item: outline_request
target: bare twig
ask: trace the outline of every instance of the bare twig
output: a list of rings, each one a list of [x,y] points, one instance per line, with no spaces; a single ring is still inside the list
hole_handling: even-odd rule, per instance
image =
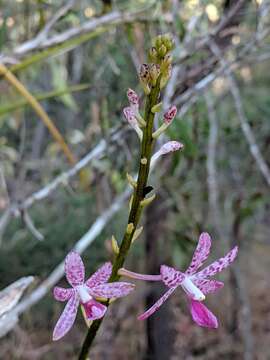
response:
[[[34,110],[41,119],[50,132],[55,141],[58,143],[71,165],[72,164],[76,163],[76,159],[64,139],[62,135],[56,127],[53,122],[37,100],[14,75],[8,70],[6,66],[0,63],[0,72],[11,85],[24,97]]]
[[[255,138],[245,114],[244,108],[242,102],[240,92],[236,81],[232,72],[220,50],[213,40],[209,45],[211,50],[219,60],[222,65],[224,66],[227,79],[228,79],[230,91],[235,103],[235,108],[240,122],[241,128],[249,146],[250,151],[252,155],[256,162],[259,169],[267,183],[270,187],[270,170],[262,155],[260,150],[256,142]]]
[[[52,194],[59,186],[67,183],[71,177],[75,176],[78,173],[94,159],[98,159],[105,153],[108,143],[114,142],[118,140],[123,134],[124,130],[121,130],[117,129],[112,130],[110,138],[108,140],[102,139],[95,147],[72,168],[56,177],[54,180],[41,189],[35,192],[19,204],[13,204],[8,208],[6,210],[0,219],[0,239],[4,232],[4,231],[12,216],[20,216],[24,212],[30,208],[33,204],[46,198]]]
[[[39,241],[40,241],[44,240],[44,236],[40,232],[35,226],[32,219],[31,218],[28,212],[26,210],[22,212],[22,218],[25,224],[25,225],[31,234]]]
[[[92,19],[79,26],[77,26],[48,38],[48,33],[51,27],[51,23],[48,23],[41,33],[38,34],[35,38],[28,41],[24,43],[15,49],[14,49],[13,53],[20,56],[25,54],[31,51],[36,50],[44,49],[49,47],[56,46],[60,44],[83,34],[91,32],[95,30],[99,27],[111,25],[117,25],[124,22],[128,22],[132,21],[138,17],[139,15],[144,13],[146,9],[150,8],[154,3],[153,1],[149,1],[146,7],[142,7],[136,11],[130,12],[126,12],[114,11],[97,18]],[[53,23],[56,21],[52,19],[51,22]]]
[[[213,100],[210,93],[205,93],[205,99],[207,107],[208,112],[209,130],[208,145],[207,154],[207,159],[206,163],[208,176],[207,178],[208,188],[208,195],[210,210],[210,217],[213,221],[214,226],[219,238],[224,239],[221,229],[220,222],[221,218],[220,209],[218,204],[219,198],[216,163],[216,157],[218,137],[218,122],[216,112],[214,106]]]

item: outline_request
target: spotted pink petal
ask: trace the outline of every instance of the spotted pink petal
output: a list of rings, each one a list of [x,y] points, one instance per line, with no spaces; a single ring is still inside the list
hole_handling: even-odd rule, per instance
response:
[[[110,262],[107,262],[100,268],[86,281],[86,285],[90,288],[94,287],[97,285],[105,283],[108,281],[111,275],[112,270],[112,266]]]
[[[200,326],[210,328],[218,328],[218,321],[216,317],[202,302],[190,299],[190,309],[193,320]]]
[[[189,267],[186,272],[186,274],[190,275],[194,274],[207,258],[209,256],[211,245],[211,238],[209,234],[205,232],[200,235],[198,244]]]
[[[53,332],[53,341],[59,340],[61,338],[70,330],[75,320],[79,304],[79,298],[76,293],[75,295],[70,298],[65,307],[58,321],[57,322]]]
[[[201,271],[194,275],[194,278],[198,279],[202,279],[211,276],[215,275],[215,274],[220,272],[224,269],[228,267],[235,259],[237,255],[238,249],[236,245],[232,250],[228,252],[228,254],[224,257],[214,262]]]
[[[165,265],[161,265],[160,270],[161,278],[165,285],[169,287],[174,287],[180,285],[183,280],[184,280],[185,276],[184,274],[179,271],[178,271],[171,267]]]
[[[161,155],[164,155],[171,152],[177,151],[183,148],[184,146],[183,144],[177,141],[171,140],[173,141],[169,141],[162,146],[159,151]]]
[[[193,280],[195,285],[202,291],[205,295],[209,293],[213,293],[217,291],[223,287],[224,285],[224,283],[219,281],[213,280],[208,280],[204,279],[200,280],[201,279],[195,280],[197,279]]]
[[[107,310],[107,307],[93,299],[83,304],[82,305],[85,311],[86,316],[88,320],[94,320],[102,318],[105,314]]]
[[[122,297],[127,295],[133,290],[134,290],[135,285],[130,283],[124,282],[116,282],[112,283],[109,283],[97,285],[96,286],[91,288],[90,290],[90,294],[95,297],[114,298]]]
[[[65,289],[67,288],[57,287],[58,286],[54,287],[53,292],[54,298],[59,301],[66,301],[70,299],[72,295],[76,294],[75,293],[75,290],[70,288]]]
[[[175,290],[177,287],[176,285],[175,287],[171,287],[154,305],[145,312],[138,317],[139,320],[144,320],[156,312],[168,298]]]
[[[173,120],[175,117],[177,113],[177,109],[176,106],[171,106],[166,112],[164,115],[164,120],[165,124],[170,125]]]
[[[138,105],[139,101],[139,98],[136,92],[133,90],[129,88],[127,92],[127,96],[129,101],[131,105]]]
[[[66,256],[65,263],[65,271],[66,277],[71,286],[74,287],[78,285],[82,285],[84,283],[85,271],[83,262],[80,256],[77,252],[72,251]]]

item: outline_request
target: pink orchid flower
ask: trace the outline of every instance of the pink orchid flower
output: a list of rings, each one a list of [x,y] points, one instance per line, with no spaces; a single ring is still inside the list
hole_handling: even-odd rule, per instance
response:
[[[199,238],[199,241],[191,262],[187,270],[183,273],[165,265],[161,265],[160,270],[160,275],[146,275],[134,273],[125,269],[120,269],[118,274],[137,279],[149,281],[162,281],[169,289],[154,305],[139,317],[140,320],[143,320],[155,313],[168,298],[180,285],[188,297],[191,314],[193,319],[199,326],[211,328],[218,328],[218,321],[216,317],[202,302],[205,298],[206,294],[214,292],[223,287],[223,283],[219,281],[209,279],[209,277],[214,275],[220,272],[231,264],[236,257],[238,250],[236,246],[224,257],[217,260],[199,272],[198,270],[209,255],[211,244],[211,239],[208,233],[202,233]]]
[[[75,320],[78,308],[80,304],[83,306],[87,319],[92,320],[98,319],[103,317],[107,309],[106,306],[95,300],[95,298],[116,298],[128,295],[134,288],[133,284],[125,282],[119,282],[107,283],[110,277],[112,270],[112,266],[110,262],[106,263],[92,275],[89,279],[85,281],[85,270],[83,262],[79,254],[73,251],[72,251],[66,256],[65,263],[65,269],[66,279],[73,288],[67,288],[55,287],[53,293],[56,300],[61,301],[68,301],[53,331],[53,340],[56,341],[63,337],[71,328]]]

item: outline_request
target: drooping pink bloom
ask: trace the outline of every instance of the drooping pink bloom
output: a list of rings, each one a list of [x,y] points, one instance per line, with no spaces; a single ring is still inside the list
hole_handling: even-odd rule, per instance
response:
[[[211,328],[218,328],[218,321],[216,317],[202,302],[205,298],[206,294],[214,292],[223,287],[223,283],[216,280],[211,280],[208,278],[220,272],[229,266],[233,262],[236,257],[238,250],[237,246],[228,252],[226,256],[217,260],[202,270],[198,271],[209,255],[211,244],[211,239],[208,233],[202,233],[199,238],[199,241],[191,262],[187,270],[183,273],[171,267],[165,265],[161,265],[160,270],[160,275],[146,275],[134,273],[124,269],[119,270],[119,274],[132,278],[149,281],[161,281],[169,288],[165,294],[149,309],[138,318],[142,320],[147,318],[158,310],[161,306],[180,285],[187,295],[191,314],[193,319],[199,326]]]
[[[75,320],[78,308],[80,304],[83,306],[87,319],[92,320],[98,319],[103,317],[107,309],[106,306],[95,300],[95,298],[116,298],[128,295],[134,288],[133,284],[125,282],[118,282],[108,283],[112,270],[112,266],[110,262],[105,263],[102,267],[93,274],[89,279],[85,281],[85,270],[83,262],[79,254],[73,251],[66,256],[65,263],[65,269],[66,279],[72,287],[68,288],[55,287],[53,291],[55,299],[62,302],[67,301],[65,308],[57,322],[53,332],[53,340],[56,341],[63,337],[71,328]]]
[[[177,109],[176,106],[172,106],[165,112],[164,117],[164,122],[166,125],[170,125],[171,123],[174,119],[177,113]]]
[[[143,133],[139,126],[137,119],[133,110],[131,107],[126,107],[123,109],[123,113],[126,119],[129,123],[131,127],[135,130],[140,139],[142,139]]]

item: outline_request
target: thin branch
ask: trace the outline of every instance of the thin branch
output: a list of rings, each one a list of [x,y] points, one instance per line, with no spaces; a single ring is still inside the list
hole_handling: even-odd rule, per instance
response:
[[[92,161],[95,159],[99,159],[105,152],[108,146],[108,142],[112,143],[117,141],[123,134],[123,130],[115,129],[112,133],[111,137],[107,141],[103,139],[84,157],[72,168],[56,177],[54,180],[38,191],[34,193],[26,199],[16,207],[13,207],[12,212],[14,215],[18,215],[18,211],[26,210],[30,208],[35,202],[40,201],[46,198],[54,192],[59,186],[67,183],[71,177],[75,176],[78,173]]]
[[[44,29],[41,34],[38,34],[35,38],[28,41],[19,46],[13,50],[14,55],[23,55],[31,51],[44,49],[50,47],[56,46],[83,34],[89,33],[95,30],[100,27],[111,25],[117,25],[126,22],[130,22],[136,19],[140,14],[144,14],[146,10],[150,8],[154,5],[155,1],[149,1],[147,5],[140,8],[135,11],[131,12],[126,12],[114,11],[97,18],[92,19],[79,26],[71,28],[71,29],[64,31],[49,38],[47,37],[50,26],[48,30]]]
[[[221,230],[221,226],[220,221],[222,217],[221,216],[219,205],[218,203],[219,199],[219,192],[217,176],[216,162],[216,158],[218,139],[218,121],[216,112],[214,106],[213,100],[211,94],[205,93],[204,97],[206,102],[208,112],[209,130],[208,144],[206,165],[207,169],[208,198],[210,210],[210,218],[213,219],[213,224],[218,236],[221,240],[225,240]]]
[[[27,211],[23,211],[22,214],[22,218],[25,225],[31,234],[39,241],[40,241],[44,240],[44,236],[40,232],[35,226],[32,219]]]
[[[213,40],[209,45],[211,50],[219,60],[221,64],[225,67],[225,73],[229,83],[230,92],[234,100],[235,106],[236,111],[239,119],[241,128],[249,146],[250,151],[252,155],[256,162],[259,169],[267,183],[270,187],[270,170],[266,162],[263,157],[259,148],[256,142],[254,135],[250,126],[244,110],[240,93],[237,83],[231,70],[216,43]]]
[[[91,88],[90,84],[80,84],[76,85],[72,85],[68,87],[60,89],[58,89],[46,92],[34,94],[33,95],[38,101],[45,100],[62,96],[63,95],[70,93],[82,91]],[[8,103],[0,107],[0,117],[5,114],[23,107],[27,105],[29,105],[28,101],[24,99],[23,99],[16,102]],[[2,123],[1,119],[0,121],[0,125]]]
[[[7,68],[4,64],[0,64],[0,72],[13,87],[24,97],[41,119],[45,125],[48,129],[55,140],[60,146],[66,156],[68,160],[72,165],[76,163],[76,159],[69,148],[65,141],[63,137],[50,118],[36,99],[25,87]]]

